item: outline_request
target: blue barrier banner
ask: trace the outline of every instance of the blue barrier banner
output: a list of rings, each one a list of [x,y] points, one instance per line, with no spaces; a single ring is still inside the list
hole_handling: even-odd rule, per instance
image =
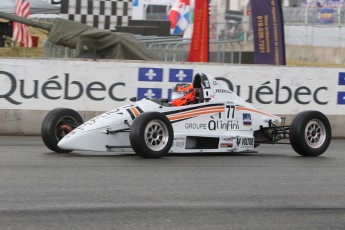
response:
[[[317,10],[317,21],[320,23],[325,23],[325,24],[329,23],[333,23],[334,21],[334,16],[335,12],[334,9],[322,8]]]
[[[254,53],[255,63],[258,64],[285,65],[285,51],[284,30],[281,0],[250,0],[251,6],[254,37]]]
[[[163,80],[163,68],[139,68],[139,72],[138,81],[149,81],[162,82]]]

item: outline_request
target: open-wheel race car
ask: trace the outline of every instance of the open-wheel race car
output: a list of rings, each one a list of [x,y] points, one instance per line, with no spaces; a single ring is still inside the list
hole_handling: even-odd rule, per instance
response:
[[[323,154],[327,149],[331,140],[331,126],[326,116],[318,111],[305,111],[296,115],[290,125],[285,125],[285,119],[262,111],[255,108],[223,85],[222,82],[204,74],[196,74],[190,87],[193,91],[193,103],[187,103],[189,99],[181,97],[179,102],[186,100],[184,105],[177,106],[166,99],[144,99],[137,101],[133,97],[130,104],[111,110],[89,120],[84,123],[79,113],[71,109],[65,108],[56,108],[49,112],[43,120],[41,131],[43,141],[48,148],[53,151],[66,153],[75,150],[106,151],[133,151],[144,158],[159,158],[169,153],[232,152],[240,152],[252,150],[261,144],[290,144],[297,153],[303,156],[317,156]]]

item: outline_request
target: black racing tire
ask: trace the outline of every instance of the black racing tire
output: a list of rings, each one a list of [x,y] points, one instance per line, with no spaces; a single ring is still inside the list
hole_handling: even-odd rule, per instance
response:
[[[289,137],[291,145],[295,151],[299,154],[303,156],[310,156],[314,157],[322,154],[326,151],[330,144],[332,135],[331,130],[331,126],[326,116],[322,113],[318,111],[305,111],[296,115],[291,124],[289,133]]]
[[[168,118],[164,115],[158,112],[146,112],[148,113],[143,113],[136,118],[131,125],[129,137],[130,139],[130,143],[135,153],[144,158],[160,158],[164,156],[168,153],[171,148],[173,141],[173,128],[171,123]]]
[[[62,153],[68,153],[74,150],[68,150],[62,149],[58,147],[58,142],[69,132],[74,129],[78,126],[83,123],[83,120],[79,113],[72,109],[64,108],[57,108],[50,111],[45,117],[42,123],[41,128],[41,136],[44,143],[49,149],[55,152]]]

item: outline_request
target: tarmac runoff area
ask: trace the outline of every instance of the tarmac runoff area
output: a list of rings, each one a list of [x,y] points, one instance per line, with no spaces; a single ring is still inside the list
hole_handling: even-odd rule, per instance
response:
[[[231,229],[345,229],[345,140],[332,140],[329,150],[320,157],[302,157],[296,154],[289,145],[263,145],[257,148],[257,152],[229,154],[198,154],[170,155],[161,159],[143,159],[133,154],[112,155],[112,153],[76,152],[65,154],[52,153],[43,144],[40,137],[32,136],[0,136],[0,224],[2,230],[13,229],[84,229],[151,229],[186,229],[190,230]]]

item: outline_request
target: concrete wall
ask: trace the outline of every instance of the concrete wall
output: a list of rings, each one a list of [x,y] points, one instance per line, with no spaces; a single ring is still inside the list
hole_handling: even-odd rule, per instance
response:
[[[316,63],[320,63],[320,65],[335,64],[340,65],[344,65],[345,63],[345,56],[344,54],[345,48],[324,47],[308,46],[287,45],[286,48],[286,59],[290,61],[309,62]]]

